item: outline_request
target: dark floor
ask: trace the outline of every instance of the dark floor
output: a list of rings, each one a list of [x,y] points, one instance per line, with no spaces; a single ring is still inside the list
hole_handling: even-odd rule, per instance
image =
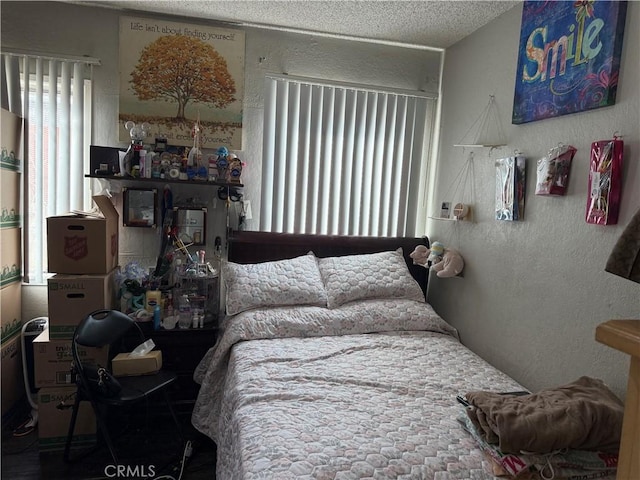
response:
[[[118,474],[106,446],[69,464],[63,462],[63,452],[39,452],[37,429],[23,436],[15,436],[16,428],[29,417],[26,408],[24,413],[18,412],[2,427],[2,447],[1,478],[15,480],[87,480],[110,479],[151,480],[158,477],[179,479],[185,443],[191,441],[192,454],[184,463],[181,480],[215,480],[215,462],[216,454],[215,443],[192,428],[188,412],[181,412],[179,416],[184,442],[180,442],[174,424],[169,416],[143,412],[129,412],[126,418],[115,419],[113,423],[119,465],[123,466]]]

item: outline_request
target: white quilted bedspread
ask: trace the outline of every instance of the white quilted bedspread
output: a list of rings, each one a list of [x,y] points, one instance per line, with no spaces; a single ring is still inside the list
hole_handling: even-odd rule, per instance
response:
[[[230,317],[218,345],[207,354],[196,371],[195,378],[202,385],[192,418],[194,426],[215,440],[218,447],[217,480],[248,479],[493,479],[484,456],[456,419],[461,409],[455,399],[457,394],[473,390],[513,391],[523,389],[520,385],[488,364],[458,342],[455,330],[442,320],[428,304],[409,300],[368,300],[347,304],[334,310],[318,307],[288,307],[249,311]]]

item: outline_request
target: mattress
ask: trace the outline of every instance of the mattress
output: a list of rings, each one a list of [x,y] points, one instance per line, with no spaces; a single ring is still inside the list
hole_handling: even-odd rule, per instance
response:
[[[195,377],[202,385],[192,418],[194,426],[215,440],[218,447],[217,479],[289,478],[340,479],[355,478],[476,479],[493,478],[490,463],[458,419],[462,408],[456,401],[456,395],[473,390],[511,391],[524,389],[519,384],[484,361],[460,343],[455,330],[435,313],[429,304],[403,299],[397,300],[368,300],[349,303],[332,310],[319,307],[284,307],[252,310],[230,317],[218,345],[208,353],[197,369]]]

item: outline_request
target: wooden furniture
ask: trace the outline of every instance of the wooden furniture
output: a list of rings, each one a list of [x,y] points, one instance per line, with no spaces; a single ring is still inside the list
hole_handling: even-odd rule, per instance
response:
[[[640,476],[640,319],[636,320],[610,320],[599,325],[596,329],[596,340],[615,349],[631,355],[622,432],[617,475],[617,480],[629,480]]]
[[[206,325],[202,328],[181,330],[177,327],[173,330],[152,330],[150,321],[141,325],[145,338],[151,338],[156,345],[155,349],[162,351],[163,368],[177,373],[178,378],[170,392],[170,396],[174,406],[182,413],[186,410],[190,413],[198,393],[200,387],[193,379],[193,374],[195,369],[208,350],[213,346],[216,340],[218,331],[213,325]],[[130,351],[137,346],[137,338],[132,337],[128,338],[125,345],[126,351]]]

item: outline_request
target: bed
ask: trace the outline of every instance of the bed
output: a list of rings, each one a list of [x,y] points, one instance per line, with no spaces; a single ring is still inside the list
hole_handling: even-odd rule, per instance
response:
[[[201,386],[192,417],[193,425],[217,444],[216,478],[220,480],[245,479],[454,479],[488,479],[502,472],[466,428],[456,396],[465,392],[488,390],[498,392],[524,391],[523,386],[488,364],[460,343],[456,330],[443,320],[425,300],[428,270],[413,264],[409,255],[416,245],[427,242],[426,238],[369,238],[237,232],[229,240],[228,263],[223,268],[228,313],[216,346],[206,354],[193,376]]]

